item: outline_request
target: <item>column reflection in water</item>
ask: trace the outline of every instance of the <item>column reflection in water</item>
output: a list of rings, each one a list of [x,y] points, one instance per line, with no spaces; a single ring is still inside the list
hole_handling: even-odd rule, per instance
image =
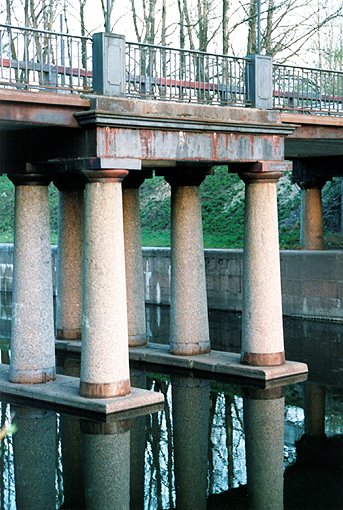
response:
[[[130,494],[131,508],[137,510],[144,509],[144,484],[145,462],[145,438],[146,416],[139,416],[130,420]],[[143,369],[135,369],[131,368],[130,373],[131,383],[133,387],[146,389],[147,384],[146,371]]]
[[[244,399],[244,421],[246,448],[247,479],[251,508],[255,510],[283,510],[283,460],[284,438],[284,399],[282,387],[270,390],[248,390]]]
[[[56,489],[55,485],[56,465],[56,412],[25,407],[12,406],[12,412],[16,412],[14,421],[17,427],[17,431],[13,436],[16,500],[17,508],[21,510],[44,510],[56,508]]]
[[[305,432],[308,436],[316,438],[325,437],[325,409],[326,391],[325,387],[316,383],[306,382],[304,386],[305,420]]]
[[[210,382],[192,378],[172,377],[172,398],[174,446],[175,485],[176,491],[176,507],[185,510],[206,510],[207,488],[209,417],[209,404]]]
[[[129,422],[125,420],[111,423],[100,423],[81,420],[81,433],[84,469],[85,497],[85,509],[90,510],[103,510],[107,509],[124,510],[130,510],[130,437]]]
[[[83,464],[81,442],[80,418],[72,415],[61,415],[60,422],[61,423],[63,476],[64,500],[63,508],[77,510],[85,509],[84,486]]]

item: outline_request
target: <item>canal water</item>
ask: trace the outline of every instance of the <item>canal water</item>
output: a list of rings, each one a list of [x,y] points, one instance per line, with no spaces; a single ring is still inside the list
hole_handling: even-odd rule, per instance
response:
[[[57,410],[34,408],[2,398],[1,407],[1,426],[12,421],[18,430],[0,443],[0,509],[46,510],[55,508],[113,510],[120,509],[167,509],[190,510],[221,509],[254,509],[263,510],[300,509],[323,510],[343,508],[343,351],[342,343],[343,324],[285,318],[285,341],[287,358],[307,362],[310,370],[307,382],[288,381],[286,385],[273,385],[265,389],[237,380],[171,371],[161,367],[131,365],[132,385],[162,392],[166,398],[164,409],[157,413],[138,416],[123,416],[102,422]],[[239,314],[209,311],[212,348],[239,352],[241,318]],[[166,343],[168,336],[169,308],[151,306],[146,309],[150,341]],[[9,362],[8,339],[10,334],[11,296],[3,292],[0,296],[0,334],[2,363]],[[78,355],[58,354],[58,366],[61,373],[77,376],[79,369]]]

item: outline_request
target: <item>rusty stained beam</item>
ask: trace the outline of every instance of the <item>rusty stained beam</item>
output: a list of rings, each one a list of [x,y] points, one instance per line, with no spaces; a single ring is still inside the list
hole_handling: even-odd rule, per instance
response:
[[[193,162],[225,163],[231,161],[244,162],[264,160],[283,160],[284,154],[284,137],[270,134],[253,134],[214,132],[197,132],[166,130],[117,128],[119,127],[96,127],[97,143],[97,157],[133,158],[142,160],[143,167],[149,164],[165,166],[168,161],[174,163],[178,161]]]

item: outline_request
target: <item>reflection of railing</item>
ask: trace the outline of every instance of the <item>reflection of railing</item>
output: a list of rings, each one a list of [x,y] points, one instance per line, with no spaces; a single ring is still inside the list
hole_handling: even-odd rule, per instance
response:
[[[13,88],[30,90],[35,89],[53,90],[60,89],[72,91],[80,90],[85,91],[90,89],[91,83],[91,59],[92,55],[91,38],[20,27],[5,25],[0,25],[0,85]]]
[[[343,115],[343,72],[299,67],[273,64],[273,86],[274,108],[285,110],[293,110],[328,115]]]
[[[249,59],[232,57],[214,54],[136,43],[126,43],[126,94],[131,97],[150,98],[162,100],[228,105],[246,106],[250,104],[250,100],[248,92],[248,69]]]

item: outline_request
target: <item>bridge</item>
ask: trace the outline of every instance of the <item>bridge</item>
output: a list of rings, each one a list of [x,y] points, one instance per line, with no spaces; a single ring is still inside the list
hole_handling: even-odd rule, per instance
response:
[[[144,393],[137,395],[131,387],[129,375],[129,349],[139,351],[143,359],[161,360],[165,363],[213,372],[219,365],[225,373],[264,382],[306,373],[306,365],[284,360],[277,216],[276,184],[283,171],[293,168],[293,178],[304,189],[304,241],[308,249],[322,249],[321,189],[326,180],[342,173],[343,139],[343,73],[274,64],[269,57],[258,55],[240,58],[126,42],[123,36],[95,33],[93,39],[0,24],[0,140],[0,170],[15,184],[15,264],[11,356],[10,370],[1,370],[1,391],[26,393],[49,401],[47,381],[55,381],[66,405],[85,406],[112,398],[113,404],[102,412],[122,411],[123,396],[131,407],[155,404]],[[214,166],[220,164],[237,173],[245,183],[244,300],[241,356],[212,352],[209,337],[199,187]],[[172,247],[170,353],[161,353],[147,347],[139,215],[139,185],[154,174],[163,175],[171,187]],[[58,293],[55,332],[53,314],[48,200],[47,187],[51,180],[59,190]],[[81,381],[71,381],[73,396],[67,405],[66,383],[55,369],[55,336],[66,348],[81,339]],[[76,386],[81,396],[76,405]]]

